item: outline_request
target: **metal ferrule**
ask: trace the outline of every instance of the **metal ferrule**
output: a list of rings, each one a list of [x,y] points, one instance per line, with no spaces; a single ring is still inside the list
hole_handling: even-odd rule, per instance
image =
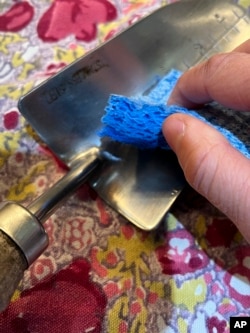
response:
[[[0,229],[9,237],[13,240],[23,253],[27,261],[27,267],[31,265],[42,253],[48,245],[48,238],[47,234],[45,230],[41,224],[34,215],[30,213],[27,209],[16,203],[10,202],[5,202],[0,204]]]

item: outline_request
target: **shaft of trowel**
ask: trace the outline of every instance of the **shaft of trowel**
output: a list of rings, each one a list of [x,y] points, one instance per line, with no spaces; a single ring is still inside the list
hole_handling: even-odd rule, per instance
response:
[[[91,148],[84,156],[73,164],[69,172],[55,184],[26,208],[14,202],[5,202],[0,205],[0,311],[5,310],[11,300],[11,298],[23,276],[24,272],[42,253],[48,245],[48,237],[46,232],[42,225],[66,198],[70,195],[82,184],[87,180],[91,172],[96,168],[100,161],[99,152],[98,148]]]

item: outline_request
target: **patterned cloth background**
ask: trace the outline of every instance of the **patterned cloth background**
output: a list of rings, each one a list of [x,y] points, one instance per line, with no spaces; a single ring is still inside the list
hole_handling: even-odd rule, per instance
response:
[[[102,332],[135,333],[154,332],[177,333],[195,332],[224,333],[229,332],[229,316],[250,316],[250,249],[232,223],[205,200],[189,188],[185,190],[159,228],[149,233],[141,231],[126,221],[103,202],[86,184],[85,185],[46,222],[45,226],[50,238],[50,245],[44,253],[27,271],[7,310],[0,315],[0,332],[9,333],[97,333]],[[16,201],[26,205],[43,192],[64,174],[65,170],[38,138],[17,111],[17,101],[20,96],[67,64],[95,47],[149,12],[171,1],[65,0],[36,0],[22,1],[0,0],[0,199]],[[247,8],[250,2],[241,0],[241,4]]]

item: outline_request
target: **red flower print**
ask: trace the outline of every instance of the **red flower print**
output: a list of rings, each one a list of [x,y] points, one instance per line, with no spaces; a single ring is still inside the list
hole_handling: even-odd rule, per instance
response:
[[[193,237],[186,231],[184,230],[177,231],[168,233],[166,242],[168,245],[160,246],[156,251],[159,261],[165,274],[183,274],[191,272],[195,272],[199,269],[204,268],[208,263],[208,257],[200,250],[195,246]]]
[[[117,283],[111,281],[107,283],[104,287],[105,294],[110,298],[115,297],[115,296],[120,294],[120,290],[117,284]]]
[[[52,259],[48,258],[41,257],[37,260],[36,260],[30,268],[30,278],[33,284],[35,284],[45,278],[45,277],[52,276],[52,275],[55,271],[56,267]]]
[[[45,222],[44,226],[46,230],[46,232],[49,237],[50,242],[52,245],[55,241],[56,223],[55,219],[56,221],[56,217],[57,216],[53,215]]]
[[[65,250],[74,251],[74,249],[78,253],[89,246],[93,241],[94,240],[93,225],[94,223],[92,218],[88,217],[84,218],[80,217],[76,217],[66,221],[65,226],[63,238],[63,242]]]
[[[133,227],[129,225],[125,225],[121,227],[121,231],[127,240],[129,240],[135,235],[135,231]]]
[[[220,333],[224,333],[226,328],[227,324],[225,320],[220,320],[216,317],[210,317],[212,318],[208,318],[207,321],[208,332],[211,333],[216,332]]]
[[[98,197],[96,197],[96,203],[98,210],[100,218],[99,217],[100,224],[102,224],[104,226],[109,226],[111,224],[112,218],[108,212],[106,205],[103,200]]]
[[[86,260],[79,259],[62,271],[31,289],[23,292],[18,300],[10,305],[0,316],[0,332],[17,333],[35,332],[39,333],[86,332],[97,333],[101,332],[102,323],[104,316],[107,302],[106,297],[98,284],[94,283],[90,280],[90,265]]]
[[[140,303],[138,301],[134,301],[134,303],[133,301],[130,307],[130,312],[134,315],[135,315],[141,312],[142,309]]]
[[[14,4],[8,11],[1,15],[0,16],[0,31],[7,32],[15,32],[19,31],[25,27],[32,19],[34,15],[34,10],[32,6],[26,1],[22,1]]]
[[[16,110],[12,110],[4,114],[3,119],[4,126],[7,130],[11,130],[15,129],[18,125],[19,118],[19,114]]]
[[[47,146],[41,146],[38,148],[40,152],[46,156],[52,157],[56,163],[59,168],[60,169],[68,171],[68,167],[51,151]]]
[[[117,15],[116,9],[113,4],[106,0],[94,0],[90,1],[84,0],[55,0],[50,8],[44,13],[39,22],[37,27],[38,35],[43,41],[50,42],[54,42],[73,34],[77,40],[88,42],[93,40],[96,36],[98,23],[104,23],[115,19]]]
[[[231,299],[235,299],[242,304],[244,308],[249,308],[250,300],[250,247],[242,247],[237,251],[236,255],[238,262],[238,264],[230,269],[226,274],[224,278],[224,281],[228,286]]]
[[[237,230],[236,226],[229,220],[224,218],[222,219],[215,219],[217,218],[213,219],[212,224],[207,227],[206,236],[206,238],[211,246],[213,247],[218,246],[222,246],[229,247],[238,231]]]

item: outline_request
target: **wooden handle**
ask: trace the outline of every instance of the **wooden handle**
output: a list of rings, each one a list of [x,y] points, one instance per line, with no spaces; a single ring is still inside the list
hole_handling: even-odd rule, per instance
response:
[[[0,230],[0,311],[4,311],[10,302],[11,298],[23,276],[24,272],[27,267],[27,262],[22,252],[16,245],[5,233]]]

